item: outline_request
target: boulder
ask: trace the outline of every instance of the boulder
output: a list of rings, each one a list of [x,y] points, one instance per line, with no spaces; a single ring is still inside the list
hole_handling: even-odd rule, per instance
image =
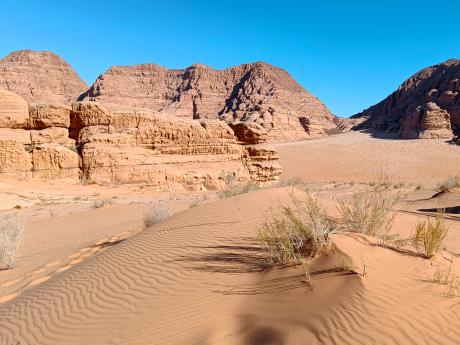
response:
[[[29,116],[29,110],[27,102],[23,98],[16,94],[12,92],[8,91],[4,89],[0,89],[0,128],[26,128],[28,124]]]
[[[30,119],[29,124],[29,128],[39,130],[48,128],[53,127],[59,127],[68,129],[70,126],[70,114],[71,110],[70,106],[59,104],[50,104],[43,103],[39,104],[34,104],[30,105],[29,113]]]

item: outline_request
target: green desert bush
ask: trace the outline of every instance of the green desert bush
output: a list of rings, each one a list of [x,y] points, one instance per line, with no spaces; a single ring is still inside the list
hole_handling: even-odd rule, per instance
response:
[[[312,258],[328,243],[329,235],[335,230],[335,224],[327,214],[316,198],[309,195],[301,197],[291,193],[291,205],[280,205],[278,209],[272,210],[258,232],[258,239],[267,253],[270,263],[277,264],[302,263],[302,258]]]
[[[144,214],[143,222],[144,228],[147,228],[156,224],[162,221],[171,216],[172,212],[171,208],[169,204],[165,202],[155,202],[152,207],[149,208]]]
[[[16,254],[20,244],[24,228],[22,220],[18,216],[14,215],[8,215],[0,219],[0,269],[7,269],[13,266],[16,258]]]
[[[396,213],[393,209],[396,204],[402,198],[402,194],[389,190],[387,183],[378,183],[372,187],[371,191],[360,191],[354,192],[350,198],[340,200],[338,207],[341,216],[339,222],[341,226],[342,230],[360,233],[377,237],[380,244],[384,244],[390,238],[389,233],[393,224]]]
[[[457,177],[449,177],[449,178],[445,180],[438,185],[438,192],[441,193],[446,193],[451,191],[454,189],[460,188],[460,179]]]
[[[444,212],[441,211],[437,213],[436,217],[433,221],[429,218],[421,222],[417,223],[415,229],[415,233],[412,237],[412,243],[416,250],[423,256],[428,259],[432,258],[443,246],[443,242],[448,232],[448,227],[444,220]]]

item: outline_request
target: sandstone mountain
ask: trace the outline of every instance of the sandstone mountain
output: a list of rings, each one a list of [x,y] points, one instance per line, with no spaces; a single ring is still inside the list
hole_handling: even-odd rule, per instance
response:
[[[423,69],[408,79],[393,93],[384,100],[359,114],[353,116],[353,120],[363,122],[354,128],[368,128],[387,133],[397,133],[400,138],[408,139],[421,138],[452,138],[454,134],[459,134],[460,130],[460,60],[451,59],[443,63]]]
[[[22,50],[11,53],[0,61],[0,87],[13,92],[21,96],[30,103],[41,103],[39,102],[65,104],[69,105],[74,101],[83,93],[88,89],[87,85],[80,78],[68,63],[55,54],[50,52],[39,52],[27,50]]]
[[[242,121],[259,123],[267,130],[270,139],[280,141],[307,139],[338,132],[338,120],[320,100],[301,87],[286,71],[265,63],[258,62],[220,70],[215,70],[203,65],[194,65],[183,70],[168,69],[154,64],[112,67],[98,78],[85,95],[80,99],[100,102],[110,108],[124,106],[148,108],[158,113],[197,119],[223,119],[229,123]]]

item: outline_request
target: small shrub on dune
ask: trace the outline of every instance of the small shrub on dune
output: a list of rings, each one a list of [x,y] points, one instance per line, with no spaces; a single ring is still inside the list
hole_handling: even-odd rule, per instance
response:
[[[329,236],[334,230],[336,226],[319,202],[309,194],[305,197],[299,197],[291,193],[291,205],[283,205],[275,210],[271,210],[271,213],[258,231],[258,239],[267,253],[270,263],[275,264],[300,264],[304,267],[307,283],[311,286],[311,281],[308,271],[308,259],[313,257],[328,244]]]
[[[402,197],[401,193],[396,193],[387,188],[387,183],[378,183],[369,191],[361,191],[353,193],[350,199],[346,199],[340,200],[338,208],[341,215],[340,222],[342,229],[347,231],[360,233],[377,237],[380,244],[384,244],[390,238],[389,234],[397,212],[392,209]]]
[[[412,243],[416,250],[426,258],[429,259],[433,257],[443,246],[443,242],[448,232],[448,227],[444,220],[444,212],[438,212],[434,221],[428,218],[425,220],[416,224],[415,233],[412,238]]]
[[[305,190],[309,189],[308,188],[308,184],[306,180],[299,176],[294,176],[292,177],[286,178],[282,178],[279,182],[279,186],[282,187],[290,187],[288,186],[294,187]]]
[[[442,182],[438,185],[438,192],[443,194],[444,193],[451,192],[452,190],[460,188],[460,179],[457,177],[451,177]]]
[[[147,228],[161,222],[162,221],[171,216],[172,212],[170,205],[168,203],[164,203],[156,202],[153,206],[148,209],[144,214],[143,222],[144,228]]]
[[[24,228],[22,220],[18,216],[12,215],[8,215],[0,220],[0,269],[7,269],[13,266],[15,262],[16,254],[20,244]]]
[[[223,199],[238,195],[244,194],[258,190],[260,187],[256,182],[250,181],[242,183],[237,183],[235,180],[234,182],[227,184],[226,188],[218,192],[218,198]]]

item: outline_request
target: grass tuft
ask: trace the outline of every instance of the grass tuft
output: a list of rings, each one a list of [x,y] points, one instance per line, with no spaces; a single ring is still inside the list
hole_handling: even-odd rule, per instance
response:
[[[443,246],[443,242],[449,230],[447,225],[444,220],[444,213],[445,212],[441,211],[437,213],[435,220],[431,220],[430,218],[416,224],[415,233],[412,237],[412,243],[415,249],[424,257],[428,259],[432,258]]]
[[[20,244],[22,238],[22,234],[24,230],[24,226],[22,220],[18,216],[14,215],[8,215],[0,220],[0,269],[8,269],[14,265],[16,257],[16,254]]]
[[[165,202],[155,202],[153,206],[148,209],[144,214],[143,223],[145,229],[161,222],[172,215],[172,211],[169,204]]]
[[[370,191],[364,191],[354,192],[350,198],[341,200],[339,202],[338,208],[341,215],[340,222],[341,228],[346,231],[355,232],[367,235],[376,236],[380,245],[384,245],[388,240],[392,238],[389,234],[397,212],[393,210],[394,206],[401,200],[402,196],[400,193],[396,193],[390,190],[387,183],[379,183],[374,185]]]
[[[316,198],[310,195],[300,197],[291,192],[291,205],[280,205],[278,209],[272,210],[267,219],[258,231],[258,239],[262,246],[268,254],[268,259],[271,264],[302,264],[306,276],[307,284],[311,286],[311,280],[309,276],[308,264],[308,260],[318,254],[321,249],[325,248],[329,240],[329,236],[335,229],[335,224],[327,214]]]
[[[457,177],[449,177],[449,178],[442,182],[438,185],[438,192],[443,194],[444,193],[451,192],[452,190],[460,188],[460,179]]]

